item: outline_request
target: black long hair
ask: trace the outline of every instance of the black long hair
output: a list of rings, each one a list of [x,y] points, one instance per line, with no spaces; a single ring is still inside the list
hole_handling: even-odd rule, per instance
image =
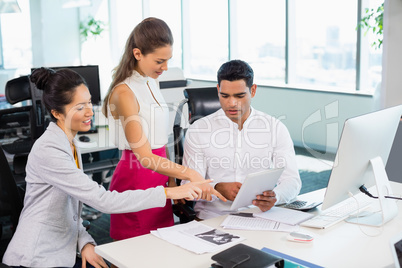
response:
[[[50,68],[40,67],[42,68],[35,69],[30,76],[31,83],[34,83],[39,90],[43,90],[42,100],[48,112],[51,116],[51,120],[55,122],[57,119],[52,115],[51,111],[53,110],[60,113],[65,114],[65,106],[71,103],[75,92],[77,87],[83,84],[87,86],[86,82],[79,74],[72,70],[68,69],[61,69],[56,71]]]

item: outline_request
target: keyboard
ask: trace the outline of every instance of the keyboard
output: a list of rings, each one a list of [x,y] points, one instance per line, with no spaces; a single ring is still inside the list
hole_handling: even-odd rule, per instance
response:
[[[323,202],[315,202],[311,203],[306,201],[300,200],[296,200],[283,206],[285,208],[286,208],[303,211],[305,212],[310,210],[320,205]]]
[[[356,213],[360,212],[368,207],[372,204],[372,200],[365,198],[359,198],[357,203],[355,199],[351,198],[342,203],[342,204],[338,206],[332,207],[324,211],[319,215],[315,216],[307,221],[301,223],[300,226],[316,228],[323,229],[328,228],[344,220],[350,216]]]
[[[294,209],[298,209],[306,205],[307,203],[307,201],[296,200],[292,202],[285,205],[283,206],[286,208]]]

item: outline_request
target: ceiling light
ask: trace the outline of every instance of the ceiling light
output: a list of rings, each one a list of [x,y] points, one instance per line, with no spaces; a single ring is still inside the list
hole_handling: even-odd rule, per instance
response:
[[[18,4],[17,0],[0,0],[0,13],[17,13],[21,12],[21,10]]]

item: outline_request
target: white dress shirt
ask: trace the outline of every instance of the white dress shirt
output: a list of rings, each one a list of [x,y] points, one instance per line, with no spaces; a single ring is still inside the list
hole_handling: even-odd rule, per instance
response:
[[[301,188],[301,182],[297,166],[292,139],[285,125],[277,119],[264,113],[251,108],[251,113],[243,125],[242,131],[238,129],[238,125],[230,120],[221,109],[214,113],[198,120],[190,126],[185,136],[183,164],[197,171],[207,179],[213,179],[213,186],[221,182],[238,182],[243,183],[247,174],[273,168],[285,168],[274,189],[277,199],[277,204],[286,203],[297,196]],[[197,201],[195,207],[198,218],[205,219],[225,214],[230,208],[232,201],[224,202],[215,197],[212,202],[204,201]],[[261,193],[266,190],[261,188]]]

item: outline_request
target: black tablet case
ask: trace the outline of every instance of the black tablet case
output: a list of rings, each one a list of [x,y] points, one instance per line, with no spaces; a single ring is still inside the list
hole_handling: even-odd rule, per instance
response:
[[[280,268],[284,268],[284,261],[283,259],[254,248],[240,243],[221,252],[216,254],[211,257],[216,263],[212,264],[212,267],[219,268],[247,268],[251,267],[256,268],[263,268],[273,266]]]

